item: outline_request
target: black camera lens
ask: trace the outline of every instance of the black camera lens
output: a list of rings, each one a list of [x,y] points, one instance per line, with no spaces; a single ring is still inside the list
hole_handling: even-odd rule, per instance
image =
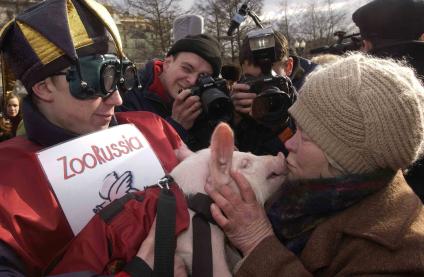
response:
[[[230,97],[220,90],[216,88],[212,88],[205,90],[201,96],[201,100],[203,108],[203,111],[207,114],[210,121],[216,123],[223,121],[224,122],[228,122],[231,120],[233,113],[233,106]]]
[[[283,124],[287,120],[288,116],[288,110],[292,103],[292,101],[286,93],[282,92],[276,88],[272,88],[265,91],[259,95],[255,98],[252,104],[252,117],[259,122],[267,126],[277,126]]]
[[[198,95],[200,98],[202,104],[203,112],[211,125],[215,125],[222,121],[227,122],[231,121],[233,114],[234,108],[228,92],[226,81],[223,79],[215,79],[208,75],[201,75],[198,79],[195,86],[191,88],[192,95]]]

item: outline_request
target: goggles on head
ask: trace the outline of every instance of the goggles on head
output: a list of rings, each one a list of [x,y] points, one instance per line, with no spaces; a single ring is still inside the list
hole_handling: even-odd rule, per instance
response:
[[[86,56],[79,59],[79,65],[71,65],[70,69],[63,73],[69,83],[70,91],[75,98],[83,100],[87,99],[98,98],[96,97],[106,98],[113,94],[117,89],[122,93],[133,89],[138,85],[137,70],[133,63],[128,60],[120,61],[115,55],[109,54],[105,54],[103,55],[96,55]],[[56,75],[63,75],[61,74],[53,74]]]

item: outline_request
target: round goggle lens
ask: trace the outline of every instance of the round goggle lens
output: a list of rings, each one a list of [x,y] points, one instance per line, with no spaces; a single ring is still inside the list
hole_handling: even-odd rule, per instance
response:
[[[104,68],[102,76],[104,88],[106,92],[111,93],[116,90],[116,73],[115,66],[113,65],[108,65]]]
[[[126,90],[131,90],[135,87],[136,83],[136,74],[137,74],[136,70],[134,66],[127,66],[125,70],[123,75],[124,79],[124,84],[123,84]]]

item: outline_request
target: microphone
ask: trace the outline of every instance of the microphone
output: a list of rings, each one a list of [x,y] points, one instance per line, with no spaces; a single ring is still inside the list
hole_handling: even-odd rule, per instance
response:
[[[204,32],[203,28],[204,24],[204,21],[202,16],[191,14],[186,14],[188,15],[183,15],[176,18],[173,22],[173,39],[174,43],[180,39],[185,37],[188,35],[195,35],[200,34]]]
[[[239,27],[241,23],[245,20],[248,12],[248,8],[246,3],[244,3],[240,8],[236,14],[234,15],[232,19],[228,30],[227,33],[228,36],[232,36],[233,33],[235,29]]]
[[[325,46],[321,47],[318,47],[310,50],[309,52],[310,54],[314,54],[329,53],[330,49],[331,50],[329,46]]]

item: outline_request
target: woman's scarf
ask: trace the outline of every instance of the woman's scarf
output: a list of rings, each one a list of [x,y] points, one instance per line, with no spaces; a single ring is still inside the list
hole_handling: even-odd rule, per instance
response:
[[[297,255],[299,255],[308,241],[310,235],[316,226],[329,217],[351,206],[384,187],[393,179],[395,172],[388,170],[382,170],[371,174],[361,175],[351,175],[332,178],[305,180],[283,184],[282,188],[277,195],[268,206],[267,213],[273,227],[275,233],[285,246]]]

